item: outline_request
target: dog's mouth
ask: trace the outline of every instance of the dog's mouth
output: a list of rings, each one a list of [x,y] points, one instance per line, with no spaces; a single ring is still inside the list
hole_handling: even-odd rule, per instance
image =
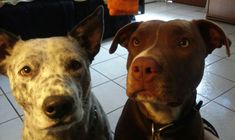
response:
[[[144,89],[139,89],[141,90],[137,90],[130,93],[128,93],[129,98],[140,102],[159,102],[156,96],[152,91]]]
[[[57,123],[45,129],[46,130],[55,132],[67,130],[71,128],[72,126],[76,124],[76,121],[72,121],[74,122],[67,122],[69,123],[61,122]]]
[[[41,130],[45,130],[54,132],[57,132],[67,130],[71,128],[73,126],[79,122],[79,121],[75,116],[71,115],[66,117],[65,118],[52,120],[50,124],[46,127]]]
[[[166,91],[161,91],[155,92],[157,91],[152,91],[144,89],[140,89],[142,90],[137,90],[132,92],[128,94],[129,98],[135,100],[139,102],[147,102],[155,104],[168,105],[174,107],[172,106],[177,106],[182,103],[176,98],[172,96],[170,96],[171,94],[169,92],[167,93],[169,96],[166,95]]]
[[[151,91],[145,89],[141,89],[139,90],[138,90],[128,94],[130,98],[137,100],[142,100],[151,101],[154,97],[154,96]]]

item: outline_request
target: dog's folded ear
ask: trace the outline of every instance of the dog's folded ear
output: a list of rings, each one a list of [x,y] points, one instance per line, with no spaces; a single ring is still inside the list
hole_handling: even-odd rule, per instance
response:
[[[131,35],[138,27],[142,22],[133,22],[135,23],[130,23],[120,29],[116,34],[112,42],[111,46],[109,50],[110,55],[111,54],[115,52],[118,46],[118,44],[119,44],[124,47],[127,48],[128,46],[129,40],[131,36]]]
[[[13,48],[15,44],[19,39],[19,37],[18,37],[13,34],[2,29],[0,29],[0,73],[4,74],[4,70],[3,65],[2,63],[4,59],[5,59],[7,55],[10,55],[10,52]]]
[[[78,40],[79,44],[80,42],[83,48],[84,46],[87,51],[90,58],[88,59],[93,60],[95,56],[99,51],[102,39],[104,30],[103,7],[104,6],[100,6],[96,8],[96,9],[92,14],[87,17],[77,25],[74,28],[69,34],[69,35]]]
[[[195,23],[198,28],[203,39],[206,44],[207,48],[207,55],[211,53],[212,53],[213,50],[217,48],[222,48],[220,47],[224,46],[226,47],[227,55],[230,56],[230,51],[229,47],[231,46],[231,41],[227,37],[224,32],[219,26],[214,23],[207,20],[194,20],[193,22]]]

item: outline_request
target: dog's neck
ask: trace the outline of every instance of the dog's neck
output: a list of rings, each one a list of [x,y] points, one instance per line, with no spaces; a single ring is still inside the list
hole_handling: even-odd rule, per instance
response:
[[[158,124],[168,124],[172,122],[178,118],[181,111],[181,106],[175,107],[171,107],[169,106],[156,104],[145,102],[146,103],[142,103],[138,104],[139,107],[142,113],[149,119]]]
[[[168,137],[175,134],[176,133],[187,128],[187,125],[190,125],[194,123],[197,118],[198,115],[200,117],[199,111],[202,105],[202,101],[201,101],[191,109],[190,112],[189,112],[183,116],[172,122],[168,124],[165,124],[161,126],[161,124],[154,124],[156,123],[152,122],[152,134],[159,137]]]
[[[139,103],[137,104],[139,108],[141,113],[147,118],[150,120],[151,126],[152,135],[154,136],[159,135],[157,136],[164,135],[165,134],[169,136],[172,134],[180,132],[181,130],[185,131],[185,127],[190,133],[197,131],[199,132],[199,136],[195,136],[195,140],[198,140],[198,137],[200,137],[199,140],[203,135],[203,133],[201,123],[200,124],[201,119],[200,115],[199,110],[201,106],[202,102],[201,102],[196,105],[196,102],[194,97],[191,98],[193,99],[185,101],[182,105],[174,107],[167,105],[159,105],[148,103]],[[196,95],[196,90],[192,93]],[[184,140],[184,137],[179,139]],[[158,140],[158,138],[154,139]]]
[[[157,124],[162,124],[160,125],[168,124],[177,120],[185,116],[193,109],[196,104],[196,94],[197,94],[196,90],[194,90],[189,93],[186,94],[191,96],[187,96],[185,100],[182,104],[176,106],[172,106],[167,104],[163,104],[144,102],[138,102],[138,106],[140,110],[147,118],[151,120]]]

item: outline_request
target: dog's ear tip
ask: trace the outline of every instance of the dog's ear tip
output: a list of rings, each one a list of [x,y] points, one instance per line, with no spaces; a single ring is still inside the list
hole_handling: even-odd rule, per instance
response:
[[[100,11],[103,11],[104,10],[104,6],[102,5],[100,5],[96,8]]]
[[[227,56],[230,57],[231,56],[230,47],[229,49],[230,45],[228,46],[229,45],[225,45],[226,49]]]
[[[2,41],[3,44],[7,44],[8,48],[12,48],[17,41],[22,39],[19,37],[21,36],[18,36],[12,33],[7,31],[4,29],[0,28],[0,46]]]
[[[112,44],[109,50],[109,53],[112,54],[116,51],[118,44],[116,43],[112,43]]]
[[[109,54],[113,54],[115,51],[116,50],[109,50]]]
[[[227,44],[229,48],[232,44],[232,41],[227,37]]]
[[[207,44],[207,47],[209,51],[206,53],[211,54],[208,52],[212,52],[214,49],[218,48],[222,48],[220,47],[224,46],[226,47],[226,51],[228,58],[230,55],[230,51],[231,41],[227,37],[225,33],[221,27],[217,24],[211,21],[203,19],[198,19],[200,20],[193,20],[193,22],[197,25],[200,32],[203,38]],[[221,38],[219,39],[214,39],[216,38]]]
[[[103,17],[104,13],[104,9],[103,5],[99,5],[95,10],[94,13],[95,14]]]

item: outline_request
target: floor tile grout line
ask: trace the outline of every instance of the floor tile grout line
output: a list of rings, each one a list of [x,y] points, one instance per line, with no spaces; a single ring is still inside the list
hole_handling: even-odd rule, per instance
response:
[[[128,54],[128,52],[124,54],[118,54],[117,52],[115,53],[109,55],[111,55],[115,54],[120,57],[122,57]],[[105,48],[104,49],[108,51],[110,50],[106,48]],[[124,59],[126,59],[125,57]],[[112,41],[112,40],[111,39],[111,41]]]
[[[118,110],[119,109],[123,108],[125,106],[123,105],[119,107],[105,114],[109,115],[114,112]]]
[[[126,88],[125,88],[121,85],[114,81],[117,80],[119,78],[126,76],[126,74],[125,74],[123,75],[122,75],[114,79],[110,79],[107,77],[105,77],[109,79],[108,80],[102,83],[98,84],[94,86],[91,87],[94,88],[100,86],[109,82],[113,82],[114,83],[120,87],[126,90]],[[105,76],[104,74],[103,76]],[[100,72],[100,74],[101,74],[101,73]]]
[[[129,54],[127,54],[119,56],[127,60],[128,59],[124,57]]]
[[[207,103],[203,103],[202,108],[204,107],[211,102],[213,101],[211,100],[210,99]]]
[[[92,89],[102,85],[107,83],[111,81],[112,80],[108,80],[106,81],[101,83],[94,86],[91,86]]]
[[[2,88],[1,87],[0,85],[0,90],[2,93],[0,96],[5,94],[4,93],[4,92]]]
[[[126,76],[126,74],[125,74],[113,79],[111,79],[104,75],[105,74],[99,73],[101,74],[107,78],[109,79],[108,80],[102,83],[98,84],[94,86],[91,87],[94,88],[100,86],[109,82],[112,82],[124,89],[127,89],[125,88],[116,82],[114,81],[117,80],[119,78]],[[96,72],[98,72],[97,70]]]
[[[215,101],[216,99],[230,91],[231,89],[235,88],[235,84],[234,82],[234,86],[233,86],[230,88],[222,92],[217,96],[216,96],[212,99],[209,98],[205,96],[200,93],[198,93],[199,95],[205,98],[210,101]]]
[[[219,77],[229,81],[235,83],[235,81],[234,81],[223,76],[218,74],[211,71],[206,71],[208,72]]]
[[[220,61],[225,60],[233,62],[235,61],[228,59],[228,57],[227,56],[223,57],[215,54],[212,55],[214,55],[220,58],[220,59],[217,60],[207,65],[205,65],[205,68],[210,66],[211,65],[212,65]],[[231,55],[234,54],[235,54],[235,53],[231,53]]]
[[[215,73],[211,71],[205,69],[204,72],[208,72],[219,77],[229,81],[235,83],[235,81],[232,80],[227,78],[228,77],[225,77],[221,75]],[[216,63],[220,61],[226,60],[231,62],[235,62],[233,61],[225,59],[227,58],[223,58],[209,65],[205,66],[205,68],[209,67],[211,65]]]
[[[230,111],[234,112],[235,114],[235,110],[232,109],[227,107],[222,104],[219,103],[215,101],[212,101],[212,102],[217,104],[218,105],[227,109]]]
[[[199,95],[201,96],[207,100],[209,101],[205,103],[203,102],[202,107],[206,106],[208,104],[214,100],[208,98],[209,98],[203,95],[201,93],[197,93],[197,95]],[[203,101],[203,100],[202,101]]]
[[[126,90],[126,88],[122,86],[122,85],[118,83],[114,80],[113,81],[114,83],[118,85],[125,90]],[[124,76],[118,77],[120,78],[125,76],[127,75],[122,75]],[[117,79],[118,79],[118,78],[117,77]]]
[[[92,62],[90,66],[91,66],[91,67],[99,64],[102,63],[109,61],[113,59],[115,59],[121,57],[117,55],[117,56],[110,58],[106,60],[101,61],[93,64]]]
[[[90,68],[100,74],[105,77],[110,81],[111,79],[107,76],[101,72],[92,67],[90,67]],[[92,77],[91,78],[92,80]]]
[[[23,121],[21,117],[19,116],[21,116],[17,110],[14,106],[10,99],[8,97],[4,91],[3,94],[9,103],[16,113],[17,115],[21,120],[22,121]],[[1,88],[0,90],[3,91]]]
[[[93,87],[92,88],[92,89],[99,86],[103,85],[109,82],[112,82],[121,88],[125,90],[127,90],[125,88],[116,82],[115,81],[116,79],[126,76],[126,74],[125,74],[113,79],[111,79],[102,73],[93,68],[91,68],[100,74],[104,76],[109,79],[108,81],[104,82]],[[111,111],[106,113],[107,115],[113,112],[122,107],[124,106],[121,106]]]
[[[223,92],[219,95],[214,98],[213,101],[214,101],[221,96],[225,95],[227,93],[234,88],[235,88],[235,84],[234,82],[234,86],[227,90]]]
[[[92,67],[91,68],[91,69],[97,72],[103,76],[110,80],[115,80],[125,75],[126,75],[128,74],[124,74],[120,76],[116,77],[112,79],[111,79],[107,76],[101,72]],[[91,78],[92,78],[92,77],[91,76]]]
[[[0,85],[0,90],[4,95],[5,92],[1,86]]]
[[[92,67],[105,62],[110,61],[110,60],[119,58],[127,60],[125,58],[121,57],[121,56],[116,54],[117,56],[111,58],[106,60],[104,60],[100,62],[98,62],[94,64],[91,63],[90,67],[91,66]],[[125,53],[125,55],[126,55],[126,54]]]
[[[228,59],[228,58],[227,54],[226,56],[222,56],[218,54],[214,53],[211,54],[214,55],[223,59]],[[235,54],[235,52],[231,52],[230,50],[230,55],[231,55]],[[210,55],[210,54],[209,53],[209,55]]]
[[[123,56],[128,55],[128,53],[124,54],[116,54],[119,56],[123,58]],[[126,58],[123,59],[128,60]]]
[[[213,100],[205,96],[201,93],[196,93],[201,96],[202,96],[202,97],[207,99],[207,100],[211,101]]]
[[[19,117],[15,117],[13,118],[12,118],[6,121],[0,123],[0,126],[7,123],[11,121],[19,118],[21,120],[21,118]],[[22,122],[23,121],[21,121],[21,122]]]
[[[205,65],[205,68],[210,66],[211,65],[212,65],[224,59],[223,57],[219,57],[221,58],[207,65]],[[215,55],[218,57],[220,56]]]

